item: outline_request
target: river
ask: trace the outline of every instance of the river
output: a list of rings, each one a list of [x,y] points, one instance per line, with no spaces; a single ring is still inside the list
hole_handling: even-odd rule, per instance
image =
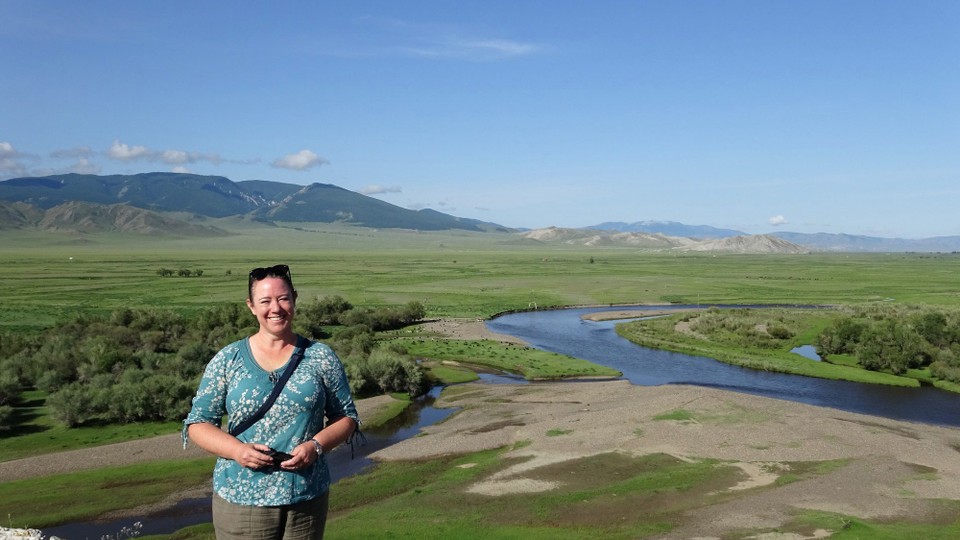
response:
[[[822,379],[755,370],[727,364],[712,359],[640,347],[616,334],[614,325],[621,321],[587,321],[580,316],[603,311],[642,310],[662,310],[664,306],[618,306],[525,312],[503,315],[487,322],[487,327],[494,332],[519,337],[534,347],[583,359],[619,370],[625,378],[638,385],[691,384],[741,392],[901,420],[956,427],[960,427],[960,395],[932,387],[906,388]],[[696,306],[669,306],[675,308]]]

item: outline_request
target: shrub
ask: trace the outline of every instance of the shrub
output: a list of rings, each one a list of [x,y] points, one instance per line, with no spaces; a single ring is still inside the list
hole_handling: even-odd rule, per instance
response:
[[[780,325],[773,325],[768,328],[768,334],[774,338],[781,340],[785,340],[793,338],[794,334],[793,332],[784,326]]]
[[[415,397],[422,394],[429,388],[429,382],[420,365],[413,358],[396,352],[387,347],[375,349],[368,357],[351,357],[344,361],[345,369],[349,381],[351,392],[356,396],[364,396],[381,393],[396,392],[405,392]]]
[[[46,402],[54,418],[70,427],[75,427],[97,416],[100,412],[98,394],[97,389],[77,383],[72,383],[49,395]]]
[[[372,352],[368,360],[368,367],[370,376],[380,391],[384,393],[393,392],[406,392],[413,396],[421,395],[425,389],[426,379],[420,366],[411,358],[397,354],[385,348],[381,348]]]

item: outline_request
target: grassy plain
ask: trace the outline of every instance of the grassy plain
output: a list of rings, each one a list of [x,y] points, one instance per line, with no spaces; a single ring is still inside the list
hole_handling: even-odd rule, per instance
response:
[[[289,264],[302,298],[339,294],[356,305],[376,306],[422,301],[429,317],[487,317],[500,312],[552,306],[626,304],[830,304],[886,302],[960,307],[960,256],[925,254],[722,255],[643,252],[626,248],[592,248],[538,243],[503,234],[437,233],[368,230],[308,225],[273,229],[251,226],[233,227],[234,235],[217,239],[155,238],[116,234],[89,235],[0,230],[0,258],[5,309],[0,312],[0,328],[34,332],[77,313],[107,313],[120,307],[172,309],[188,313],[211,305],[243,301],[249,268],[282,262]],[[460,516],[428,530],[463,537],[482,530],[475,524],[494,515],[504,537],[519,533],[517,523],[564,515],[564,508],[584,493],[570,493],[549,497],[530,497],[504,508],[476,508],[474,500],[463,496],[447,501],[452,488],[467,482],[471,469],[443,467],[434,473],[409,463],[412,475],[425,480],[418,486],[372,478],[337,486],[334,538],[394,529],[398,523],[428,523],[430,503],[443,501],[446,516]],[[98,476],[57,479],[57,486],[76,497],[82,484],[97,485],[131,473],[125,470],[105,469]],[[660,529],[659,515],[611,532],[614,536],[642,536]],[[665,468],[691,475],[694,488],[711,486],[717,473],[678,465]],[[3,459],[9,459],[31,445],[10,437],[0,438]],[[503,467],[496,453],[465,458],[483,462],[476,472]],[[159,277],[160,268],[202,270],[201,277]],[[591,535],[594,528],[571,524],[569,538]],[[177,537],[209,537],[209,528],[201,527]],[[797,524],[798,530],[826,517],[816,514]],[[167,466],[166,475],[183,482],[183,471]],[[72,518],[63,515],[29,523],[34,526]],[[851,528],[893,526],[854,521]],[[623,494],[643,499],[638,487],[630,487]],[[591,497],[612,487],[589,487]],[[30,507],[33,502],[18,499],[18,509]],[[36,413],[37,430],[49,433]],[[667,490],[669,478],[653,484]],[[385,467],[380,475],[402,474]],[[351,489],[362,498],[350,503]],[[450,477],[450,471],[459,471],[463,478]]]
[[[0,327],[36,330],[77,312],[108,312],[119,307],[151,307],[189,311],[215,304],[243,301],[248,269],[281,261],[290,264],[302,298],[339,294],[358,306],[398,305],[411,301],[422,301],[429,316],[486,317],[501,311],[551,306],[646,303],[729,304],[837,304],[887,301],[948,306],[960,306],[960,292],[955,277],[960,271],[960,255],[912,254],[718,255],[646,252],[624,248],[593,248],[538,243],[507,234],[421,233],[406,231],[371,231],[332,227],[323,229],[263,228],[236,229],[234,236],[212,239],[149,238],[110,234],[88,235],[0,231],[0,258],[5,308],[0,314]],[[159,277],[160,268],[202,270],[202,277]]]

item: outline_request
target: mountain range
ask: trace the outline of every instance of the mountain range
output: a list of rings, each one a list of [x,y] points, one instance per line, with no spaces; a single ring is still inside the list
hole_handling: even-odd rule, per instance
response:
[[[668,221],[606,222],[579,229],[549,228],[530,231],[473,219],[462,218],[429,209],[411,210],[329,184],[314,183],[307,186],[262,180],[233,181],[224,177],[177,173],[152,173],[107,176],[74,174],[16,178],[0,182],[0,229],[37,228],[43,230],[91,232],[116,230],[146,234],[168,234],[184,236],[230,234],[214,225],[204,224],[203,218],[235,217],[267,224],[303,222],[336,223],[373,228],[394,228],[427,231],[455,230],[517,234],[533,242],[574,244],[586,246],[618,246],[642,249],[747,253],[803,253],[813,251],[856,252],[960,252],[960,235],[919,239],[885,238],[842,234],[778,232],[762,235],[751,235],[740,231]]]
[[[889,238],[838,233],[818,233],[772,232],[761,236],[774,237],[816,251],[843,252],[955,252],[960,251],[960,236],[946,236],[917,239]],[[704,240],[715,240],[751,236],[745,232],[702,225],[691,225],[670,221],[641,221],[633,223],[615,222],[607,222],[587,228],[603,231],[657,233],[666,235]]]
[[[105,205],[121,204],[157,212],[184,212],[210,217],[244,216],[261,220],[280,222],[300,222],[343,223],[374,228],[404,228],[420,230],[444,230],[457,229],[481,232],[510,230],[502,226],[477,220],[456,217],[433,210],[409,210],[329,184],[314,183],[306,186],[259,180],[235,182],[223,177],[176,173],[154,173],[106,176],[73,174],[17,178],[0,182],[0,200],[24,203],[46,210],[72,201]]]

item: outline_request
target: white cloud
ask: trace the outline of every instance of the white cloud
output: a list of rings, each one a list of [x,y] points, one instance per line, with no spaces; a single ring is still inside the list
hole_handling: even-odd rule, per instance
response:
[[[105,152],[108,158],[123,161],[128,161],[140,159],[149,159],[155,154],[143,146],[130,146],[119,141],[115,140],[110,148]]]
[[[0,158],[4,158],[17,157],[18,153],[9,142],[0,142]]]
[[[0,157],[0,177],[20,177],[28,175],[26,167],[21,163],[13,159],[2,157]]]
[[[187,174],[191,172],[187,167],[181,166],[180,167],[179,165],[172,168],[172,172],[177,173],[182,173]]]
[[[474,39],[446,38],[417,46],[405,47],[405,51],[413,55],[430,58],[445,58],[478,61],[486,61],[506,59],[534,54],[542,50],[540,46],[534,44],[502,39]]]
[[[15,149],[11,143],[4,141],[0,141],[0,177],[17,177],[28,176],[28,171],[26,166],[21,161],[25,159],[35,159],[35,156],[21,152]]]
[[[326,159],[322,158],[310,150],[305,149],[295,153],[284,156],[273,161],[271,165],[276,168],[282,168],[301,171],[330,163]]]
[[[535,53],[540,50],[540,47],[532,44],[519,42],[510,40],[495,40],[482,40],[463,42],[460,45],[464,48],[491,53],[506,57],[523,56]]]
[[[108,158],[121,161],[129,161],[140,160],[149,162],[162,163],[170,165],[181,165],[205,161],[217,165],[225,161],[218,154],[170,149],[159,151],[151,150],[144,146],[130,146],[115,140],[112,146],[105,152]]]
[[[768,219],[769,224],[773,226],[778,226],[783,225],[788,223],[788,220],[782,215],[777,215],[772,217]]]
[[[423,58],[474,61],[496,61],[538,54],[546,49],[539,44],[506,38],[479,34],[473,29],[458,24],[413,22],[409,20],[368,16],[358,19],[357,36],[367,36],[357,38],[350,46],[352,50],[367,54],[381,54],[385,51]],[[330,43],[324,43],[324,50],[330,51]],[[370,40],[370,36],[380,36],[375,42]]]
[[[180,164],[187,163],[191,161],[190,155],[186,152],[179,150],[165,150],[160,155],[163,162],[169,164]]]
[[[81,157],[78,161],[69,167],[69,171],[78,174],[97,174],[102,171],[100,166],[91,162],[86,157]]]
[[[373,184],[365,187],[360,190],[360,193],[366,195],[372,195],[390,193],[401,193],[403,189],[399,186],[382,186],[377,184]]]
[[[406,207],[411,210],[421,210],[430,209],[445,212],[447,213],[456,211],[456,206],[446,199],[431,203],[423,202],[416,202],[407,204]]]

